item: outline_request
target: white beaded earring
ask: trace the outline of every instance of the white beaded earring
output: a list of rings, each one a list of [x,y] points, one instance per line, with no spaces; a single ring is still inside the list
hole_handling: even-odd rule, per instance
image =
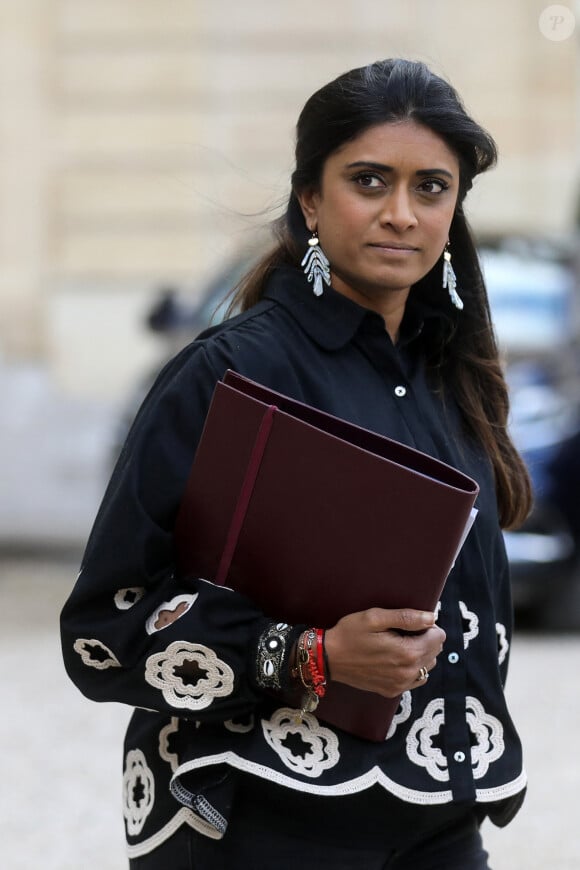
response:
[[[457,279],[451,263],[451,254],[449,248],[449,243],[448,241],[443,254],[443,276],[442,285],[444,289],[448,289],[449,296],[453,305],[458,309],[462,310],[464,306],[463,301],[457,292]]]
[[[300,264],[309,282],[313,283],[313,289],[314,295],[319,296],[323,295],[323,280],[330,288],[330,263],[319,245],[319,240],[314,230],[308,242],[308,249]]]

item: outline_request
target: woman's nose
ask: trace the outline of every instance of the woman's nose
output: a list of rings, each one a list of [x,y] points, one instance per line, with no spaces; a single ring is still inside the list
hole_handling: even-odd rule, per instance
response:
[[[396,187],[389,195],[384,202],[381,211],[380,220],[383,225],[390,225],[399,232],[411,228],[417,224],[417,218],[414,211],[411,197],[408,190],[402,188],[398,189]]]

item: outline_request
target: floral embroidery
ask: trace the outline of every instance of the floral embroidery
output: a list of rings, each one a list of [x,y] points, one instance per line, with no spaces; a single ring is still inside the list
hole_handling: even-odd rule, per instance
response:
[[[402,694],[399,706],[392,720],[385,739],[391,738],[394,734],[398,725],[406,721],[410,717],[412,706],[411,691],[407,691]]]
[[[177,734],[179,727],[179,717],[172,717],[169,724],[162,728],[159,734],[159,751],[160,757],[170,765],[172,771],[175,772],[178,766],[179,761],[177,753],[171,751],[170,744],[172,735]]]
[[[181,641],[175,641],[163,652],[154,654],[147,659],[145,678],[150,685],[161,690],[165,701],[172,706],[196,711],[207,708],[217,698],[229,695],[233,691],[234,677],[232,669],[224,662],[218,658],[214,651],[202,645]]]
[[[503,736],[503,726],[497,718],[486,712],[480,701],[473,697],[466,698],[467,721],[476,742],[471,748],[471,758],[474,778],[479,779],[486,775],[490,764],[502,757],[505,747]]]
[[[199,729],[201,722],[183,718],[176,717],[172,717],[169,723],[163,727],[159,733],[158,744],[160,757],[169,764],[174,773],[179,765],[179,757],[177,752],[178,744],[176,738],[178,734],[180,727],[184,729]]]
[[[479,618],[475,613],[469,610],[463,601],[459,601],[459,606],[464,623],[467,623],[467,627],[463,634],[464,642],[464,649],[467,649],[471,640],[478,636],[479,632]]]
[[[422,717],[414,723],[407,738],[407,753],[410,760],[419,766],[424,767],[431,776],[438,781],[445,782],[449,780],[448,762],[445,756],[435,743],[444,726],[444,698],[438,698],[431,701],[427,706]],[[469,695],[466,699],[466,720],[472,736],[471,755],[472,772],[475,779],[479,779],[486,775],[491,763],[499,759],[504,752],[503,727],[497,718],[487,713],[480,701]]]
[[[509,648],[509,643],[507,639],[507,632],[505,626],[500,623],[496,623],[496,629],[498,641],[498,659],[500,666],[505,661]]]
[[[145,822],[153,807],[155,794],[155,786],[152,772],[147,764],[145,756],[141,750],[131,750],[127,755],[123,780],[123,813],[127,826],[127,832],[129,836],[137,836],[143,828]]]
[[[235,719],[224,720],[224,727],[231,732],[236,733],[247,733],[253,730],[255,723],[253,714],[249,714],[246,718],[238,717]]]
[[[100,641],[96,639],[85,639],[81,638],[76,640],[73,646],[74,650],[80,655],[84,664],[97,669],[102,670],[112,667],[121,667],[120,662],[111,650]]]
[[[114,602],[117,608],[121,610],[127,610],[134,606],[138,601],[142,599],[146,591],[144,587],[129,587],[118,590],[114,597]]]
[[[301,722],[297,722],[297,710],[289,708],[277,709],[269,720],[262,720],[263,733],[268,744],[287,767],[299,774],[313,778],[321,775],[324,770],[334,767],[339,761],[338,739],[335,733],[319,724],[318,720],[311,713],[304,714]]]
[[[146,630],[148,634],[152,634],[165,628],[170,625],[186,613],[196,601],[198,594],[183,594],[175,597],[169,601],[159,605],[146,621]]]
[[[426,768],[428,773],[435,779],[439,781],[448,781],[449,777],[446,758],[441,749],[433,745],[433,738],[438,735],[444,724],[444,698],[435,698],[427,706],[422,717],[415,721],[407,737],[407,754],[411,761],[418,765]]]

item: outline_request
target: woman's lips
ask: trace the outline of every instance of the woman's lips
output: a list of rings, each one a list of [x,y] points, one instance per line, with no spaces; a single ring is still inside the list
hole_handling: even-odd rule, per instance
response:
[[[413,246],[385,242],[383,243],[371,243],[369,246],[375,249],[387,252],[392,252],[404,254],[407,253],[414,253],[418,251],[418,248]]]

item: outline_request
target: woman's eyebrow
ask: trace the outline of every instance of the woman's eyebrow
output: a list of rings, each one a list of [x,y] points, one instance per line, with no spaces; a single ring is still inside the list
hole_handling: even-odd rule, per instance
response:
[[[415,173],[419,176],[426,176],[435,175],[439,174],[444,175],[451,179],[454,177],[452,172],[448,170],[441,168],[431,168],[429,169],[419,170]]]
[[[346,166],[347,169],[363,168],[369,168],[384,172],[393,172],[395,167],[371,161],[355,161]],[[454,177],[451,171],[441,168],[429,168],[427,169],[417,170],[415,174],[422,177],[439,174],[443,175],[451,179]]]

